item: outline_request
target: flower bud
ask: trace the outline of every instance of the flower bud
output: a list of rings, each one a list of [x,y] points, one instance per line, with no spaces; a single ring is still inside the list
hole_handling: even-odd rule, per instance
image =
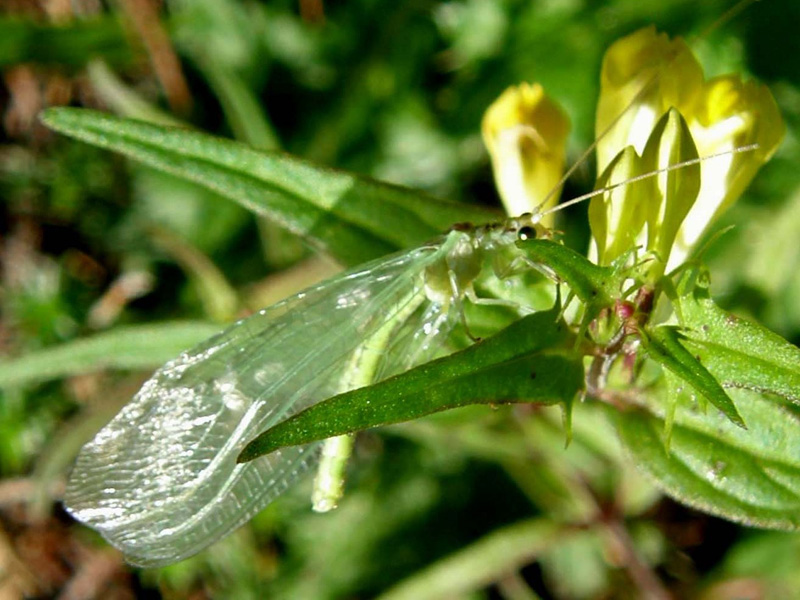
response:
[[[598,264],[607,265],[636,246],[640,246],[653,254],[649,276],[655,279],[663,273],[678,231],[696,199],[700,186],[700,168],[697,163],[669,171],[669,167],[697,158],[697,151],[685,120],[676,109],[671,109],[654,125],[640,157],[632,146],[626,146],[608,165],[597,181],[597,189],[613,186],[640,175],[661,171],[657,175],[611,189],[605,193],[592,199],[589,210],[589,219],[595,245]]]
[[[600,196],[594,197],[589,203],[588,216],[595,246],[592,257],[601,265],[609,265],[618,257],[635,246],[646,222],[644,190],[643,181],[612,187],[627,181],[641,173],[641,158],[632,146],[627,146],[610,162],[603,173],[598,178],[594,189],[612,188]]]
[[[698,198],[701,181],[701,167],[696,163],[671,170],[667,168],[698,158],[698,152],[686,121],[676,109],[672,108],[657,122],[644,148],[641,164],[642,173],[661,171],[658,175],[641,181],[648,190],[645,210],[647,223],[647,236],[646,247],[648,251],[655,253],[656,259],[649,273],[660,276],[669,260],[677,233]]]

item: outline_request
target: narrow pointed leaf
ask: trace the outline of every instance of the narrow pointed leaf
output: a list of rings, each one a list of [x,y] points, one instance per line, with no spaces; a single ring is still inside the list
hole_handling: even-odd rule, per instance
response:
[[[159,366],[182,351],[217,333],[221,327],[213,324],[194,322],[175,322],[147,325],[119,327],[111,331],[32,352],[21,357],[4,360],[0,365],[0,386],[16,386],[109,368],[124,369],[149,369]]]
[[[684,343],[701,361],[724,387],[749,389],[761,392],[769,392],[800,404],[800,349],[773,332],[756,323],[729,313],[717,306],[709,296],[707,287],[697,284],[696,274],[687,273],[681,281],[679,289],[682,293],[676,302],[683,321]]]
[[[518,242],[518,245],[532,261],[545,266],[567,284],[572,292],[582,301],[591,307],[590,313],[595,313],[601,306],[609,306],[620,293],[623,282],[626,276],[624,269],[616,265],[606,267],[596,265],[579,253],[559,243],[544,239],[533,239]],[[621,260],[619,266],[625,261]]]
[[[471,404],[523,402],[568,403],[583,386],[583,368],[580,358],[541,350],[561,344],[566,335],[566,328],[556,320],[553,311],[530,315],[511,325],[496,335],[465,350],[421,366],[372,386],[350,391],[319,403],[266,431],[246,446],[238,460],[245,462],[285,446],[296,445],[377,426],[407,421],[440,411]]]
[[[52,129],[94,145],[116,151],[152,167],[204,186],[258,214],[269,218],[316,244],[346,265],[354,265],[399,249],[417,245],[441,233],[454,222],[467,220],[477,224],[497,218],[493,212],[461,204],[448,203],[428,196],[420,192],[321,167],[281,153],[258,151],[246,145],[197,132],[161,126],[117,117],[95,111],[69,108],[51,108],[42,113],[42,122]]]
[[[646,335],[642,335],[642,342],[649,356],[682,380],[698,394],[715,406],[733,422],[741,427],[746,426],[729,396],[714,377],[697,358],[681,344],[681,335],[677,327],[669,326],[661,326],[647,331]]]

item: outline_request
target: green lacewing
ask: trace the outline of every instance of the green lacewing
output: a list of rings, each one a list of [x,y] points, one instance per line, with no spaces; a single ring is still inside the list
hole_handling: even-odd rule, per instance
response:
[[[64,504],[74,517],[97,530],[133,564],[154,568],[190,557],[243,524],[292,485],[320,458],[320,445],[285,448],[243,465],[235,461],[245,444],[267,428],[318,401],[432,360],[464,320],[463,304],[481,302],[472,286],[477,279],[504,276],[501,269],[521,265],[532,267],[516,244],[517,239],[550,235],[537,221],[542,215],[525,215],[502,223],[478,227],[458,227],[428,244],[365,264],[244,319],[160,368],[113,420],[81,449],[65,493]],[[530,308],[499,297],[499,301],[522,314]]]
[[[279,421],[329,396],[411,368],[432,358],[463,317],[462,300],[482,301],[474,295],[473,281],[516,263],[523,256],[514,243],[520,238],[549,235],[533,216],[527,215],[502,223],[474,228],[456,227],[444,236],[426,245],[366,264],[331,279],[246,318],[160,368],[127,405],[80,451],[63,500],[72,516],[96,529],[133,564],[150,567],[172,563],[194,554],[243,524],[292,485],[319,457],[319,445],[283,449],[242,465],[235,460],[247,442]],[[353,360],[363,360],[365,343],[373,353],[368,377],[361,381],[356,376],[363,371]],[[388,331],[383,348],[371,348],[369,341],[380,330]]]

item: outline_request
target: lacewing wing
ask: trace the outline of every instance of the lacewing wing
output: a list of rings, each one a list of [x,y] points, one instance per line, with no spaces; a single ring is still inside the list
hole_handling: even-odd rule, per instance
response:
[[[430,360],[449,338],[454,326],[463,320],[462,301],[478,274],[496,264],[499,255],[519,253],[514,244],[520,231],[529,236],[535,225],[529,217],[474,229],[460,228],[429,244],[373,262],[333,278],[244,319],[160,368],[113,420],[81,449],[65,493],[65,506],[74,517],[97,530],[133,564],[152,568],[176,562],[196,553],[246,522],[294,483],[319,459],[319,444],[283,449],[244,465],[235,462],[244,445],[261,432],[300,410],[349,388],[342,383],[359,380],[347,372],[355,352],[388,322],[399,321],[373,373],[377,380]]]

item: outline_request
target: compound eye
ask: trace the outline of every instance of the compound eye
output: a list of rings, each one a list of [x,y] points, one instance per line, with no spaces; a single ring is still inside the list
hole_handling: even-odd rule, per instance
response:
[[[521,241],[532,240],[537,238],[537,233],[536,229],[532,226],[524,226],[519,229],[518,234],[518,239]]]

